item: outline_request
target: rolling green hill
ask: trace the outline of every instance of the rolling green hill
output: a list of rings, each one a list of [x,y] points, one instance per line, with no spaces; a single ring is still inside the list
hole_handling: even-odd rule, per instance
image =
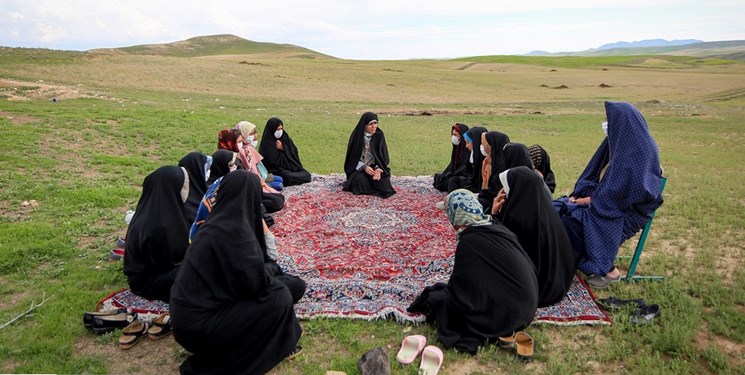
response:
[[[222,55],[264,54],[268,53],[281,55],[285,57],[316,58],[334,58],[296,45],[257,42],[244,39],[234,35],[224,34],[222,35],[201,36],[171,43],[139,45],[119,48],[95,49],[89,52],[102,53],[140,55],[153,55],[179,57],[192,57]]]

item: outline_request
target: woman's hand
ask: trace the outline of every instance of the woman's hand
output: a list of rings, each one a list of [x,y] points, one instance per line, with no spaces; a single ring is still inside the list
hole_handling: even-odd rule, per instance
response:
[[[487,189],[488,187],[489,180],[491,175],[491,160],[492,159],[488,158],[482,163],[482,168],[481,172],[482,176],[482,189]]]
[[[491,210],[491,215],[495,215],[501,212],[501,209],[506,199],[506,194],[503,188],[502,188],[494,199],[493,202]]]
[[[374,174],[372,175],[372,179],[376,181],[380,180],[383,172],[383,170],[378,168],[374,170]]]
[[[283,151],[283,145],[281,141],[282,140],[277,140],[275,143],[276,148],[281,151]]]
[[[375,172],[375,169],[369,166],[367,166],[364,168],[364,172],[370,176],[374,176]]]
[[[581,204],[588,205],[591,203],[591,197],[583,197],[581,198],[569,197],[569,203],[577,204]]]

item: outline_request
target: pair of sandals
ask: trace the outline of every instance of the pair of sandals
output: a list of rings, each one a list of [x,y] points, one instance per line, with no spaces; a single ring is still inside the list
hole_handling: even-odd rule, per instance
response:
[[[523,331],[519,331],[510,336],[499,337],[498,340],[499,347],[504,349],[513,350],[517,356],[519,358],[524,361],[528,361],[532,360],[534,353],[534,339],[530,335]]]
[[[422,356],[419,369],[419,375],[434,375],[438,374],[444,360],[444,355],[441,349],[433,345],[426,346],[427,341],[425,336],[421,335],[412,335],[404,338],[402,342],[401,347],[397,355],[397,361],[403,365],[411,365],[421,352]]]
[[[170,313],[164,313],[149,322],[143,320],[137,319],[122,329],[122,332],[118,342],[121,349],[127,350],[133,347],[139,342],[141,338],[146,336],[151,340],[155,340],[156,341],[162,339],[171,333]]]
[[[628,305],[635,305],[636,308],[630,319],[630,323],[634,325],[645,325],[653,322],[655,318],[661,315],[659,304],[653,304],[647,305],[644,299],[622,299],[615,297],[609,297],[597,300],[602,304],[610,309],[619,310]]]

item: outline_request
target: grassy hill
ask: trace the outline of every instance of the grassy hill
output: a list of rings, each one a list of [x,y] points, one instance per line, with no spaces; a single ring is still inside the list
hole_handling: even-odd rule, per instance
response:
[[[265,54],[270,53],[282,55],[286,57],[319,58],[332,58],[326,55],[301,47],[289,44],[264,43],[247,40],[234,35],[224,34],[222,35],[200,36],[181,41],[161,44],[151,44],[109,49],[95,49],[90,51],[96,53],[128,54],[133,55],[151,55],[181,57],[191,57],[223,55]]]

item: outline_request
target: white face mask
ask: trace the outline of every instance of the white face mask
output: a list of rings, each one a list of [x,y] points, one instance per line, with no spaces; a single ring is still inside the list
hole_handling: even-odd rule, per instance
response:
[[[283,134],[283,130],[278,130],[274,132],[274,135],[275,139],[279,139],[281,138]]]
[[[258,141],[256,140],[250,140],[249,142],[252,147],[256,148]]]
[[[460,138],[457,136],[452,134],[451,139],[452,144],[456,146],[459,145],[460,141]]]
[[[232,172],[236,170],[237,170],[237,165],[233,164],[231,165],[229,165],[229,171]]]
[[[607,136],[608,121],[604,121],[601,123],[601,127],[605,135]]]
[[[484,145],[480,145],[480,150],[481,154],[485,157],[487,156],[486,149],[485,151]]]
[[[504,191],[507,197],[508,195],[509,197],[510,188],[507,180],[507,176],[509,169],[500,173],[499,176],[500,182],[502,183]]]
[[[238,142],[237,145],[238,149],[242,149],[243,148],[243,144],[245,143],[241,142]]]

